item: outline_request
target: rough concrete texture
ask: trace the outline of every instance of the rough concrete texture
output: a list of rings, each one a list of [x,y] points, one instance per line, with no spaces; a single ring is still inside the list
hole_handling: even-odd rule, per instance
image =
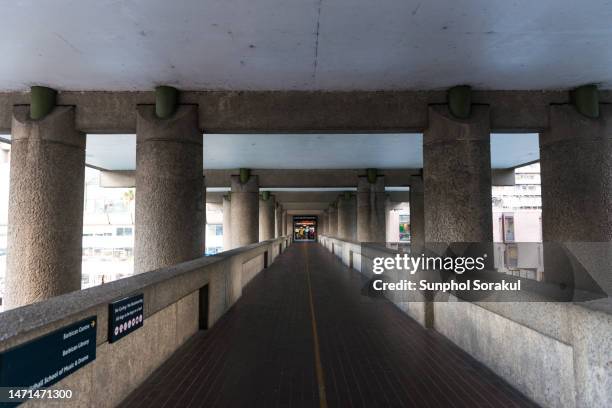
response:
[[[385,177],[378,176],[375,183],[370,183],[366,176],[360,176],[358,180],[357,191],[357,232],[356,239],[360,242],[386,242],[385,204],[386,199],[385,188]]]
[[[425,241],[425,216],[424,197],[423,178],[420,176],[411,176],[410,195],[410,221],[411,247],[418,252],[418,248],[423,248]]]
[[[357,178],[364,173],[364,169],[252,169],[250,174],[258,176],[260,188],[283,188],[306,187],[318,188],[325,187],[334,188],[354,186]],[[384,175],[387,185],[396,186],[406,186],[411,175],[420,174],[420,169],[400,168],[379,169],[379,173]],[[207,187],[229,187],[231,176],[237,172],[232,169],[205,169],[204,173],[207,179]]]
[[[374,277],[380,278],[380,275],[373,274],[373,258],[378,257],[388,257],[393,256],[398,252],[376,245],[369,245],[361,243],[349,242],[327,236],[319,236],[319,242],[338,257],[345,265],[354,269],[363,274],[366,278],[370,279]],[[421,292],[416,291],[384,291],[384,296],[400,308],[405,313],[412,317],[422,325],[429,328],[433,323],[433,314],[430,310],[434,306],[425,299]],[[409,277],[405,276],[406,271],[398,271],[394,269],[387,269],[384,278],[390,282],[396,282]]]
[[[407,314],[425,326],[434,328],[542,406],[555,407],[612,407],[612,302],[609,298],[580,303],[542,302],[483,302],[473,303],[461,301],[454,296],[439,298],[434,302],[426,301],[420,292],[392,292],[385,292],[385,296]],[[319,236],[319,242],[338,257],[346,265],[358,270],[368,278],[375,276],[372,271],[372,258],[376,256],[392,256],[395,252],[389,249],[374,246],[358,245],[326,236]],[[405,271],[391,269],[384,273],[391,283],[404,278]]]
[[[45,119],[34,121],[29,119],[29,107],[21,106],[14,109],[12,128],[12,139],[8,217],[8,252],[5,295],[5,308],[10,309],[80,289],[81,279],[84,185],[85,153],[86,136],[75,129],[75,109],[71,107],[56,107]]]
[[[285,227],[286,235],[293,236],[294,232],[293,223],[293,215],[290,215],[287,211],[285,223]]]
[[[424,160],[423,177],[424,181],[425,237],[426,242],[492,242],[492,212],[489,108],[485,106],[472,106],[471,116],[468,120],[455,119],[450,113],[447,105],[429,107],[429,126],[425,132],[423,150]]]
[[[575,382],[577,386],[576,395],[576,407],[612,407],[612,300],[608,298],[575,305],[569,305],[571,309],[573,336],[572,342],[574,354]]]
[[[515,186],[516,182],[515,177],[515,171],[514,167],[509,169],[492,169],[492,186]]]
[[[452,301],[450,302],[434,302],[435,316],[434,328],[491,369],[537,403],[547,407],[575,407],[574,354],[571,346],[546,336],[536,331],[468,302]]]
[[[327,234],[328,218],[327,210],[324,210],[318,217],[318,225],[317,223],[318,229],[318,236]]]
[[[291,228],[288,228],[288,215],[287,210],[283,210],[282,213],[281,221],[282,225],[282,234],[283,236],[287,236],[289,231],[291,231]]]
[[[29,402],[25,406],[111,407],[115,406],[143,381],[187,339],[198,331],[199,303],[199,288],[209,284],[209,325],[213,324],[232,306],[239,296],[227,297],[234,285],[242,287],[242,277],[245,266],[251,279],[263,266],[263,253],[274,254],[274,248],[281,244],[288,245],[288,240],[280,239],[269,243],[255,245],[157,270],[150,273],[137,275],[88,289],[63,295],[35,304],[5,312],[0,314],[0,351],[6,350],[92,315],[98,315],[96,360],[54,385],[52,389],[73,389],[74,398],[69,400]],[[142,291],[145,297],[145,322],[142,328],[112,344],[107,343],[108,302]]]
[[[329,187],[346,187],[354,184],[354,180],[363,173],[363,169],[253,169],[250,174],[258,176],[260,188]],[[112,171],[102,171],[100,184],[105,187],[135,187],[135,181],[134,170],[114,170]],[[236,169],[205,169],[204,174],[206,178],[208,187],[226,187],[230,185],[231,176],[236,174]],[[405,186],[411,175],[420,174],[420,169],[380,169],[380,172],[385,174],[386,183],[393,186]]]
[[[203,165],[202,136],[198,127],[197,106],[180,106],[171,118],[163,120],[155,117],[155,106],[138,106],[136,156],[137,160],[136,179],[135,250],[134,271],[140,273],[162,267],[174,265],[201,256],[202,234],[205,212],[202,169]]]
[[[136,184],[135,179],[135,170],[118,170],[108,171],[104,171],[100,171],[100,187],[107,188],[134,188]]]
[[[601,104],[600,109],[600,117],[596,119],[588,118],[578,113],[572,105],[556,105],[550,107],[550,127],[541,134],[540,142],[542,197],[542,225],[544,241],[562,243],[567,242],[608,243],[612,242],[612,105]],[[612,294],[612,274],[609,269],[612,262],[612,246],[598,244],[572,248],[573,255],[583,262],[591,275],[608,294]],[[554,267],[555,256],[545,253],[545,268],[550,270]],[[595,261],[600,265],[587,266],[586,264]]]
[[[252,175],[247,182],[242,184],[238,175],[232,176],[231,183],[231,226],[232,248],[236,248],[248,245],[259,241],[259,191],[258,178]]]
[[[206,181],[203,176],[202,183],[202,200],[201,202],[202,208],[201,236],[200,251],[201,255],[205,254],[206,246],[206,227],[207,223],[206,212]]]
[[[446,91],[331,91],[185,91],[180,93],[180,103],[200,105],[200,120],[205,132],[246,132],[265,131],[288,132],[313,131],[421,131],[427,127],[427,108],[429,104],[446,103]],[[58,103],[77,107],[77,129],[91,133],[132,133],[136,130],[135,107],[140,104],[152,104],[155,100],[155,92],[106,92],[102,91],[76,92],[67,91],[58,93]],[[472,91],[472,103],[491,105],[491,128],[496,131],[537,131],[548,126],[548,105],[569,102],[569,91]],[[12,93],[0,93],[0,131],[10,131],[10,113],[12,105],[29,103],[29,93],[16,92]],[[600,91],[601,102],[612,103],[612,91]]]
[[[265,254],[261,254],[256,257],[242,264],[241,283],[243,287],[247,285],[258,273],[264,269],[265,265]]]
[[[275,205],[276,203],[274,195],[270,195],[268,199],[264,201],[263,196],[260,196],[259,201],[259,242],[275,238]]]
[[[282,236],[282,212],[283,210],[281,204],[277,202],[276,201],[274,213],[275,233],[275,238],[278,238]]]
[[[328,209],[328,221],[327,234],[331,237],[336,237],[338,234],[338,210],[336,204],[331,204]]]
[[[545,241],[572,242],[577,241],[600,242],[612,241],[612,219],[609,212],[612,207],[612,105],[600,105],[600,118],[592,119],[579,114],[573,106],[569,105],[550,106],[551,125],[540,136],[543,215],[543,236]]]
[[[144,327],[112,344],[106,343],[97,347],[95,361],[54,385],[52,389],[71,389],[77,399],[65,400],[42,400],[30,402],[26,406],[43,407],[78,407],[82,406],[113,407],[120,403],[126,396],[144,380],[181,345],[198,330],[198,291],[146,318]]]
[[[393,207],[393,203],[388,194],[385,198],[385,217],[386,233],[385,242],[393,242],[393,236],[392,232],[393,232],[395,228],[391,223],[391,211]]]
[[[222,199],[223,223],[223,249],[224,251],[228,250],[232,248],[231,233],[231,195],[224,195]]]
[[[338,200],[338,231],[337,233],[339,238],[352,241],[356,240],[357,222],[356,197],[352,194],[348,197],[340,196]]]

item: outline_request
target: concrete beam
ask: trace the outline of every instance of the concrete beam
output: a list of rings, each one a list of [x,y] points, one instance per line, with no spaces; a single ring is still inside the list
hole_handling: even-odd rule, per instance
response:
[[[259,170],[251,170],[251,174],[258,176],[260,183],[260,188],[291,188],[304,187],[320,188],[356,187],[359,176],[365,175],[365,170],[359,169],[340,169],[324,170],[302,169],[261,169]],[[135,187],[134,171],[103,171],[100,181],[101,187]],[[388,186],[408,186],[411,175],[419,174],[419,169],[388,169],[386,170],[379,170],[379,174],[384,175]],[[230,169],[228,170],[204,170],[207,187],[230,187],[231,175],[238,175],[238,169]]]
[[[318,203],[324,203],[326,209],[329,204],[337,199],[339,194],[339,191],[319,192],[282,191],[273,193],[277,202],[281,203],[286,210],[291,205],[310,205]],[[385,194],[394,202],[409,202],[409,191],[392,191]],[[224,195],[229,194],[226,192],[212,192],[208,191],[206,195],[206,199],[207,203],[215,203],[220,204]]]
[[[492,186],[515,186],[515,174],[514,169],[492,169],[491,176],[492,174]]]
[[[330,188],[355,187],[359,177],[364,175],[366,171],[357,169],[335,170],[318,170],[306,169],[302,170],[286,169],[262,169],[260,170],[252,170],[251,173],[258,176],[260,181],[260,188]],[[107,188],[131,188],[135,187],[134,171],[128,170],[117,170],[110,171],[102,170],[100,177],[100,186]],[[379,171],[380,174],[385,176],[386,184],[395,187],[401,186],[405,187],[410,185],[411,176],[420,175],[420,169],[389,169]],[[215,188],[222,187],[229,187],[231,176],[238,174],[238,170],[204,170],[207,187]],[[513,186],[515,182],[514,169],[492,169],[492,184],[496,186]]]
[[[305,188],[310,187],[314,188],[321,187],[331,188],[348,187],[355,187],[358,181],[358,177],[366,174],[365,169],[327,169],[323,170],[315,169],[254,169],[250,172],[259,177],[261,188],[292,188],[301,187]],[[410,175],[419,174],[420,169],[380,169],[379,174],[385,176],[386,184],[390,186],[409,186]],[[204,170],[207,182],[207,187],[224,187],[229,186],[230,175],[237,174],[237,170]]]
[[[422,131],[428,126],[427,109],[430,104],[446,103],[446,91],[352,91],[348,92],[300,91],[195,91],[180,93],[179,104],[199,104],[199,119],[204,133],[304,132],[377,132]],[[155,92],[77,92],[65,91],[58,94],[57,105],[76,105],[76,124],[78,130],[91,133],[135,133],[136,123],[136,106],[140,104],[155,104]],[[472,91],[472,104],[490,104],[491,128],[493,132],[512,132],[537,131],[548,127],[548,108],[549,104],[570,103],[569,91]],[[10,133],[12,105],[30,104],[30,93],[0,93],[0,132]],[[612,103],[612,91],[601,91],[600,103]]]
[[[118,170],[114,171],[100,171],[100,187],[109,188],[134,188],[136,183],[135,182],[135,171],[131,170]]]

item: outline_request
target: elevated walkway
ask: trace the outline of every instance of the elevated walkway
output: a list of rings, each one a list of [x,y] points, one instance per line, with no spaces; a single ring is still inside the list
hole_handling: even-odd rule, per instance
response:
[[[298,406],[371,407],[523,407],[535,405],[503,380],[436,331],[425,329],[384,298],[374,298],[362,295],[365,277],[345,265],[318,243],[294,243],[268,268],[259,273],[243,290],[242,297],[210,330],[196,334],[181,347],[140,386],[123,401],[122,407],[252,407]]]

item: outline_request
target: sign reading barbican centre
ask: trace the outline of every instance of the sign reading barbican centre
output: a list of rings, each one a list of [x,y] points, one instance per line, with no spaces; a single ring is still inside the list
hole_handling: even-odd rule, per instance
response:
[[[109,325],[108,323],[109,333],[108,339],[111,344],[143,326],[144,316],[144,294],[138,294],[114,302],[109,304]]]
[[[92,316],[8,350],[0,353],[0,388],[23,389],[37,389],[51,386],[96,359],[96,336],[97,316]]]

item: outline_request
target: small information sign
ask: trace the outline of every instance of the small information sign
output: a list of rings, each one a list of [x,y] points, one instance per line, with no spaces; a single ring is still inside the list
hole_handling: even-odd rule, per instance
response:
[[[112,343],[131,333],[141,327],[142,327],[144,319],[144,294],[140,294],[119,300],[109,304],[109,325],[108,323],[109,332],[108,341]]]

